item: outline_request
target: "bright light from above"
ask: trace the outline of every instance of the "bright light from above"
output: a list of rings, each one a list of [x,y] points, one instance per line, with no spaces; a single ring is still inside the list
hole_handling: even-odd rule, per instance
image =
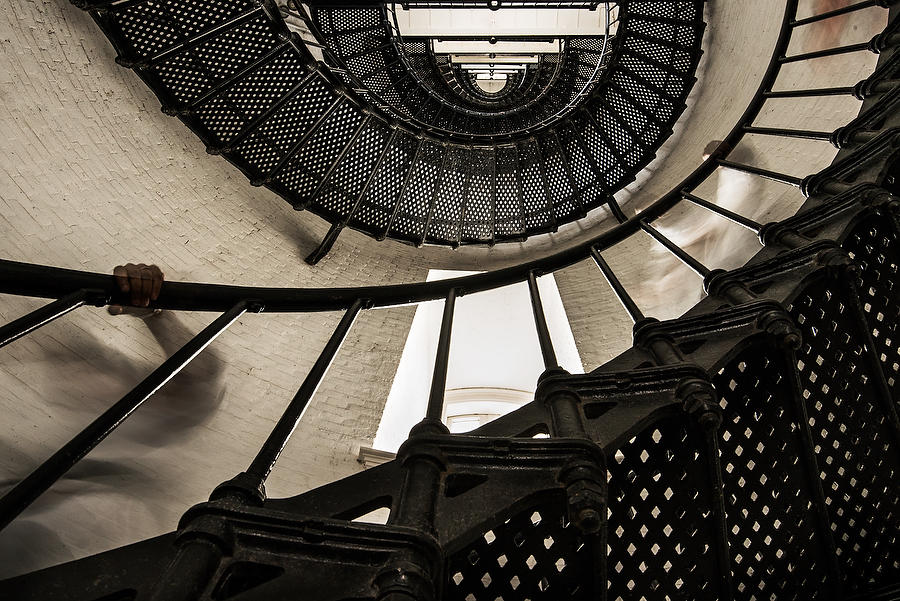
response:
[[[437,37],[448,36],[538,36],[542,37],[571,36],[605,36],[606,8],[601,4],[596,10],[574,9],[501,8],[497,10],[471,9],[405,9],[395,4],[397,23],[403,36]]]
[[[535,386],[544,366],[536,333],[527,283],[521,282],[506,287],[461,297],[457,300],[453,323],[445,399],[445,419],[458,431],[477,426],[489,419],[513,410],[532,399]],[[407,437],[411,427],[424,417],[428,398],[443,310],[441,300],[418,305],[391,388],[373,446],[380,450],[394,452]],[[583,368],[554,276],[539,277],[538,283],[551,336],[560,365],[572,373],[583,373]],[[428,281],[468,275],[479,272],[430,270]]]

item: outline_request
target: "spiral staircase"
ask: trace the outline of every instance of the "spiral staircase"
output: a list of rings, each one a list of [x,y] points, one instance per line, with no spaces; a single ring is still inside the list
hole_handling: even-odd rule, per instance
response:
[[[102,28],[120,57],[157,94],[165,113],[178,116],[214,154],[222,154],[251,180],[332,224],[309,263],[323,258],[343,228],[417,245],[496,244],[549,232],[592,211],[607,211],[617,225],[569,249],[493,272],[436,282],[349,288],[282,289],[167,282],[155,306],[167,310],[221,312],[208,327],[0,499],[0,525],[6,526],[244,312],[346,311],[330,340],[249,467],[213,490],[208,502],[190,508],[171,534],[0,582],[2,598],[75,600],[308,599],[320,600],[755,599],[900,599],[900,436],[898,376],[900,161],[900,24],[895,3],[869,0],[798,19],[796,0],[788,0],[773,56],[744,115],[712,156],[679,185],[630,218],[613,197],[652,161],[684,110],[701,53],[703,2],[688,0],[631,0],[619,3],[613,31],[601,38],[571,38],[519,77],[509,94],[485,94],[423,41],[401,36],[389,8],[370,1],[278,5],[267,0],[76,0]],[[444,311],[427,413],[393,461],[296,496],[269,499],[263,485],[357,316],[366,309],[444,299]],[[468,434],[450,434],[440,420],[455,305],[457,297],[522,281],[528,284],[544,366],[533,402]],[[634,322],[633,348],[588,374],[572,375],[558,366],[536,279],[585,259],[593,260]],[[679,319],[661,321],[645,316],[602,254],[613,245],[643,231],[702,277],[707,297]],[[110,276],[2,260],[0,292],[56,300],[0,328],[4,345],[82,305],[127,304]],[[754,231],[763,246],[745,266],[727,271],[707,267],[652,224],[684,202]],[[807,201],[794,217],[762,224],[703,198],[696,190],[720,166],[801,189]],[[826,141],[841,149],[832,165],[804,179],[736,161],[730,151],[747,134]],[[863,101],[859,116],[833,132],[753,125],[769,99],[852,95]],[[792,34],[800,28],[878,5],[890,11],[887,29],[867,43],[788,55]],[[774,88],[783,65],[864,50],[879,54],[877,69],[855,87]],[[386,525],[355,520],[378,508],[390,509]]]

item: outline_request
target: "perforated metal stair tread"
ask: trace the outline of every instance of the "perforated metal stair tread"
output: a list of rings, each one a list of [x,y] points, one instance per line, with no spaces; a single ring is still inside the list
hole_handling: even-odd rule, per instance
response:
[[[525,91],[501,100],[476,95],[450,66],[437,63],[427,44],[418,39],[394,39],[384,8],[314,8],[311,18],[335,59],[319,69],[306,47],[277,16],[251,2],[204,1],[161,3],[144,0],[93,13],[127,64],[131,64],[158,95],[166,111],[180,116],[214,153],[222,153],[256,184],[269,187],[298,209],[306,209],[339,226],[357,229],[379,239],[387,237],[418,245],[494,244],[548,232],[607,204],[610,195],[631,181],[670,133],[693,82],[702,30],[702,1],[622,4],[618,32],[607,44],[600,38],[571,38],[560,55],[545,56]],[[584,139],[577,147],[557,142],[562,132],[576,129]],[[500,186],[470,168],[476,164],[498,174]],[[585,126],[583,108],[592,111],[597,128]],[[425,139],[419,157],[410,139]],[[373,112],[363,121],[362,107]],[[334,111],[319,121],[326,109]],[[543,181],[533,186],[535,174]]]

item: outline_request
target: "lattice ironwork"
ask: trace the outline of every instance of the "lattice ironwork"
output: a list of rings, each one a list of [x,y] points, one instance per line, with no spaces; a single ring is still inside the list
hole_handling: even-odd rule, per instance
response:
[[[789,374],[790,364],[784,354],[753,346],[740,354],[716,375],[715,384],[721,396],[723,415],[719,446],[721,454],[733,583],[737,599],[809,599],[830,598],[830,588],[840,585],[831,578],[829,559],[832,550],[830,525],[819,521],[817,514],[821,488],[817,489],[816,471],[808,460],[805,426],[794,381]]]
[[[166,282],[150,307],[224,312],[0,499],[0,527],[15,518],[245,312],[347,310],[315,363],[249,466],[184,514],[177,532],[0,583],[15,598],[66,601],[276,599],[298,596],[324,601],[449,598],[473,601],[556,599],[646,600],[665,599],[889,599],[900,592],[897,384],[898,252],[897,198],[871,175],[896,158],[900,130],[884,124],[895,118],[894,79],[862,117],[886,130],[844,131],[833,142],[861,147],[814,176],[799,178],[729,161],[723,152],[641,214],[661,216],[680,197],[756,231],[765,248],[743,268],[711,271],[645,221],[623,219],[615,236],[646,231],[704,276],[709,295],[682,318],[661,322],[644,316],[602,256],[604,237],[526,264],[458,280],[363,288],[281,289]],[[130,31],[134,44],[119,44],[120,56],[152,83],[179,86],[179,94],[160,93],[167,106],[258,183],[270,185],[300,207],[315,206],[339,227],[376,222],[378,234],[414,243],[491,241],[571,219],[648,157],[667,124],[648,105],[677,78],[652,78],[628,68],[610,72],[608,104],[593,98],[555,127],[502,143],[460,144],[383,120],[307,59],[265,2],[200,4],[96,0],[107,9],[94,14],[109,32]],[[394,461],[287,499],[267,498],[263,485],[361,310],[444,298],[444,308],[426,417],[414,429]],[[544,369],[533,402],[466,435],[451,435],[441,421],[456,296],[515,283],[527,280]],[[589,374],[571,375],[558,367],[536,277],[592,257],[635,322],[634,348]],[[0,290],[56,300],[0,328],[0,347],[84,304],[138,304],[105,275],[0,260]],[[793,218],[764,226],[693,195],[699,185],[721,164],[800,187],[812,202]],[[643,22],[625,41],[618,59],[643,55],[655,65],[692,61],[678,11],[694,2],[636,2],[630,18]],[[739,140],[757,116],[788,47],[797,7],[792,1],[764,84],[729,139]],[[451,124],[444,108],[425,101],[414,116]],[[216,68],[220,47],[243,48],[246,54]],[[391,510],[384,526],[356,521],[371,510]],[[809,132],[769,128],[765,134],[805,137]],[[874,47],[896,41],[897,20]]]
[[[566,599],[589,600],[597,598],[598,592],[596,552],[600,549],[598,537],[584,535],[568,521],[564,511],[564,502],[558,498],[551,502],[530,507],[503,521],[493,525],[476,540],[448,558],[446,570],[447,582],[443,597],[449,601],[509,600],[526,599]]]
[[[843,245],[860,268],[858,289],[862,306],[888,386],[892,392],[894,402],[900,409],[900,272],[900,243],[897,232],[890,222],[891,216],[877,215],[867,219],[855,228]]]
[[[165,111],[178,115],[204,140],[210,152],[223,154],[259,185],[267,185],[298,209],[307,209],[338,226],[355,228],[379,239],[389,237],[415,244],[492,244],[550,231],[607,203],[610,195],[631,181],[670,133],[693,82],[702,31],[702,1],[623,4],[615,43],[598,38],[567,38],[560,54],[544,56],[522,91],[496,102],[464,92],[451,66],[439,62],[426,39],[395,40],[384,7],[315,8],[312,18],[330,52],[332,71],[319,69],[297,33],[292,33],[269,3],[212,1],[159,3],[143,0],[110,6],[94,14],[128,66],[132,66],[160,97]],[[412,135],[423,140],[410,145]]]
[[[842,282],[823,279],[805,289],[792,303],[791,312],[802,330],[804,343],[797,355],[801,391],[807,411],[815,450],[838,559],[846,585],[851,590],[865,590],[873,583],[900,579],[900,557],[897,553],[900,528],[900,490],[897,486],[897,443],[879,399],[883,394],[877,383],[878,376],[867,356],[864,327],[853,307],[855,300]]]

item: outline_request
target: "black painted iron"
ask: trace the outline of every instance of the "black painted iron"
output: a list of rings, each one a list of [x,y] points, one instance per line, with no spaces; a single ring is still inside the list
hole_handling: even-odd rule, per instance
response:
[[[834,163],[816,175],[798,178],[728,161],[729,151],[747,133],[826,140],[825,133],[753,126],[778,74],[794,28],[884,2],[871,1],[797,21],[797,0],[790,0],[769,67],[744,115],[710,160],[638,216],[627,218],[611,196],[599,196],[621,224],[573,249],[495,272],[433,283],[348,289],[266,289],[167,282],[155,307],[227,312],[197,337],[61,452],[68,454],[0,500],[6,522],[133,411],[154,390],[247,308],[273,312],[347,310],[331,339],[251,466],[183,516],[178,532],[0,584],[13,598],[93,601],[117,599],[267,599],[301,597],[324,601],[352,599],[609,599],[645,596],[736,599],[889,598],[900,589],[896,543],[900,505],[895,482],[900,460],[897,418],[900,304],[896,296],[900,247],[894,174],[900,140],[896,103],[895,14],[878,45],[885,50],[876,72],[853,91],[865,99],[859,118],[827,137],[843,150]],[[444,297],[446,303],[428,410],[394,461],[289,499],[266,499],[261,485],[361,309]],[[524,280],[528,283],[545,367],[533,402],[470,433],[451,436],[440,420],[455,297]],[[535,278],[590,257],[594,259],[634,322],[634,347],[591,373],[571,375],[558,368]],[[595,173],[607,167],[589,148],[610,133],[638,135],[634,125],[611,131],[606,120],[624,106],[574,110],[572,122],[516,142],[510,185],[524,229],[532,213],[523,208],[531,193],[553,227],[567,218],[551,199],[554,185],[579,189],[578,152]],[[701,276],[708,296],[685,315],[663,323],[645,316],[599,253],[640,230],[647,231]],[[378,140],[370,168],[349,195],[351,210],[334,221],[336,232],[351,223],[401,139],[407,152],[382,234],[394,233],[403,219],[419,228],[407,241],[422,242],[436,220],[437,191],[419,221],[400,211],[418,168],[444,171],[456,161],[429,131],[411,139],[404,127],[381,125],[390,131]],[[726,272],[708,269],[648,224],[685,200],[757,232],[764,247],[746,266]],[[0,291],[59,299],[2,331],[17,336],[82,303],[127,303],[110,276],[4,261],[0,263]],[[698,197],[694,191],[719,165],[798,186],[809,199],[797,216],[763,225]],[[322,190],[381,110],[353,121],[334,141],[310,190]],[[490,238],[498,240],[499,150],[466,144],[463,157],[489,154],[491,219]],[[673,2],[630,2],[627,18],[678,26]],[[151,71],[169,54],[204,43],[195,39],[132,54]],[[337,84],[333,74],[323,74],[320,84],[333,92],[308,110],[361,101]],[[145,0],[88,4],[109,32],[109,12],[138,10]],[[228,27],[240,27],[248,12],[271,21],[271,4],[251,4],[225,18]],[[350,521],[381,506],[391,510],[386,526]],[[329,118],[319,111],[316,125],[300,137],[313,147]],[[192,113],[239,82],[226,75]],[[251,60],[249,74],[278,57],[277,44]],[[652,151],[646,140],[631,149],[609,146],[610,155]],[[457,244],[464,241],[465,209],[450,230]],[[660,44],[672,53],[688,52],[686,44],[672,40]],[[609,88],[634,101],[633,91],[619,80]],[[245,129],[259,116],[243,115],[244,143],[258,134]],[[481,175],[471,168],[463,175],[464,188]],[[572,207],[586,200],[569,195]],[[652,43],[645,33],[632,39]]]

